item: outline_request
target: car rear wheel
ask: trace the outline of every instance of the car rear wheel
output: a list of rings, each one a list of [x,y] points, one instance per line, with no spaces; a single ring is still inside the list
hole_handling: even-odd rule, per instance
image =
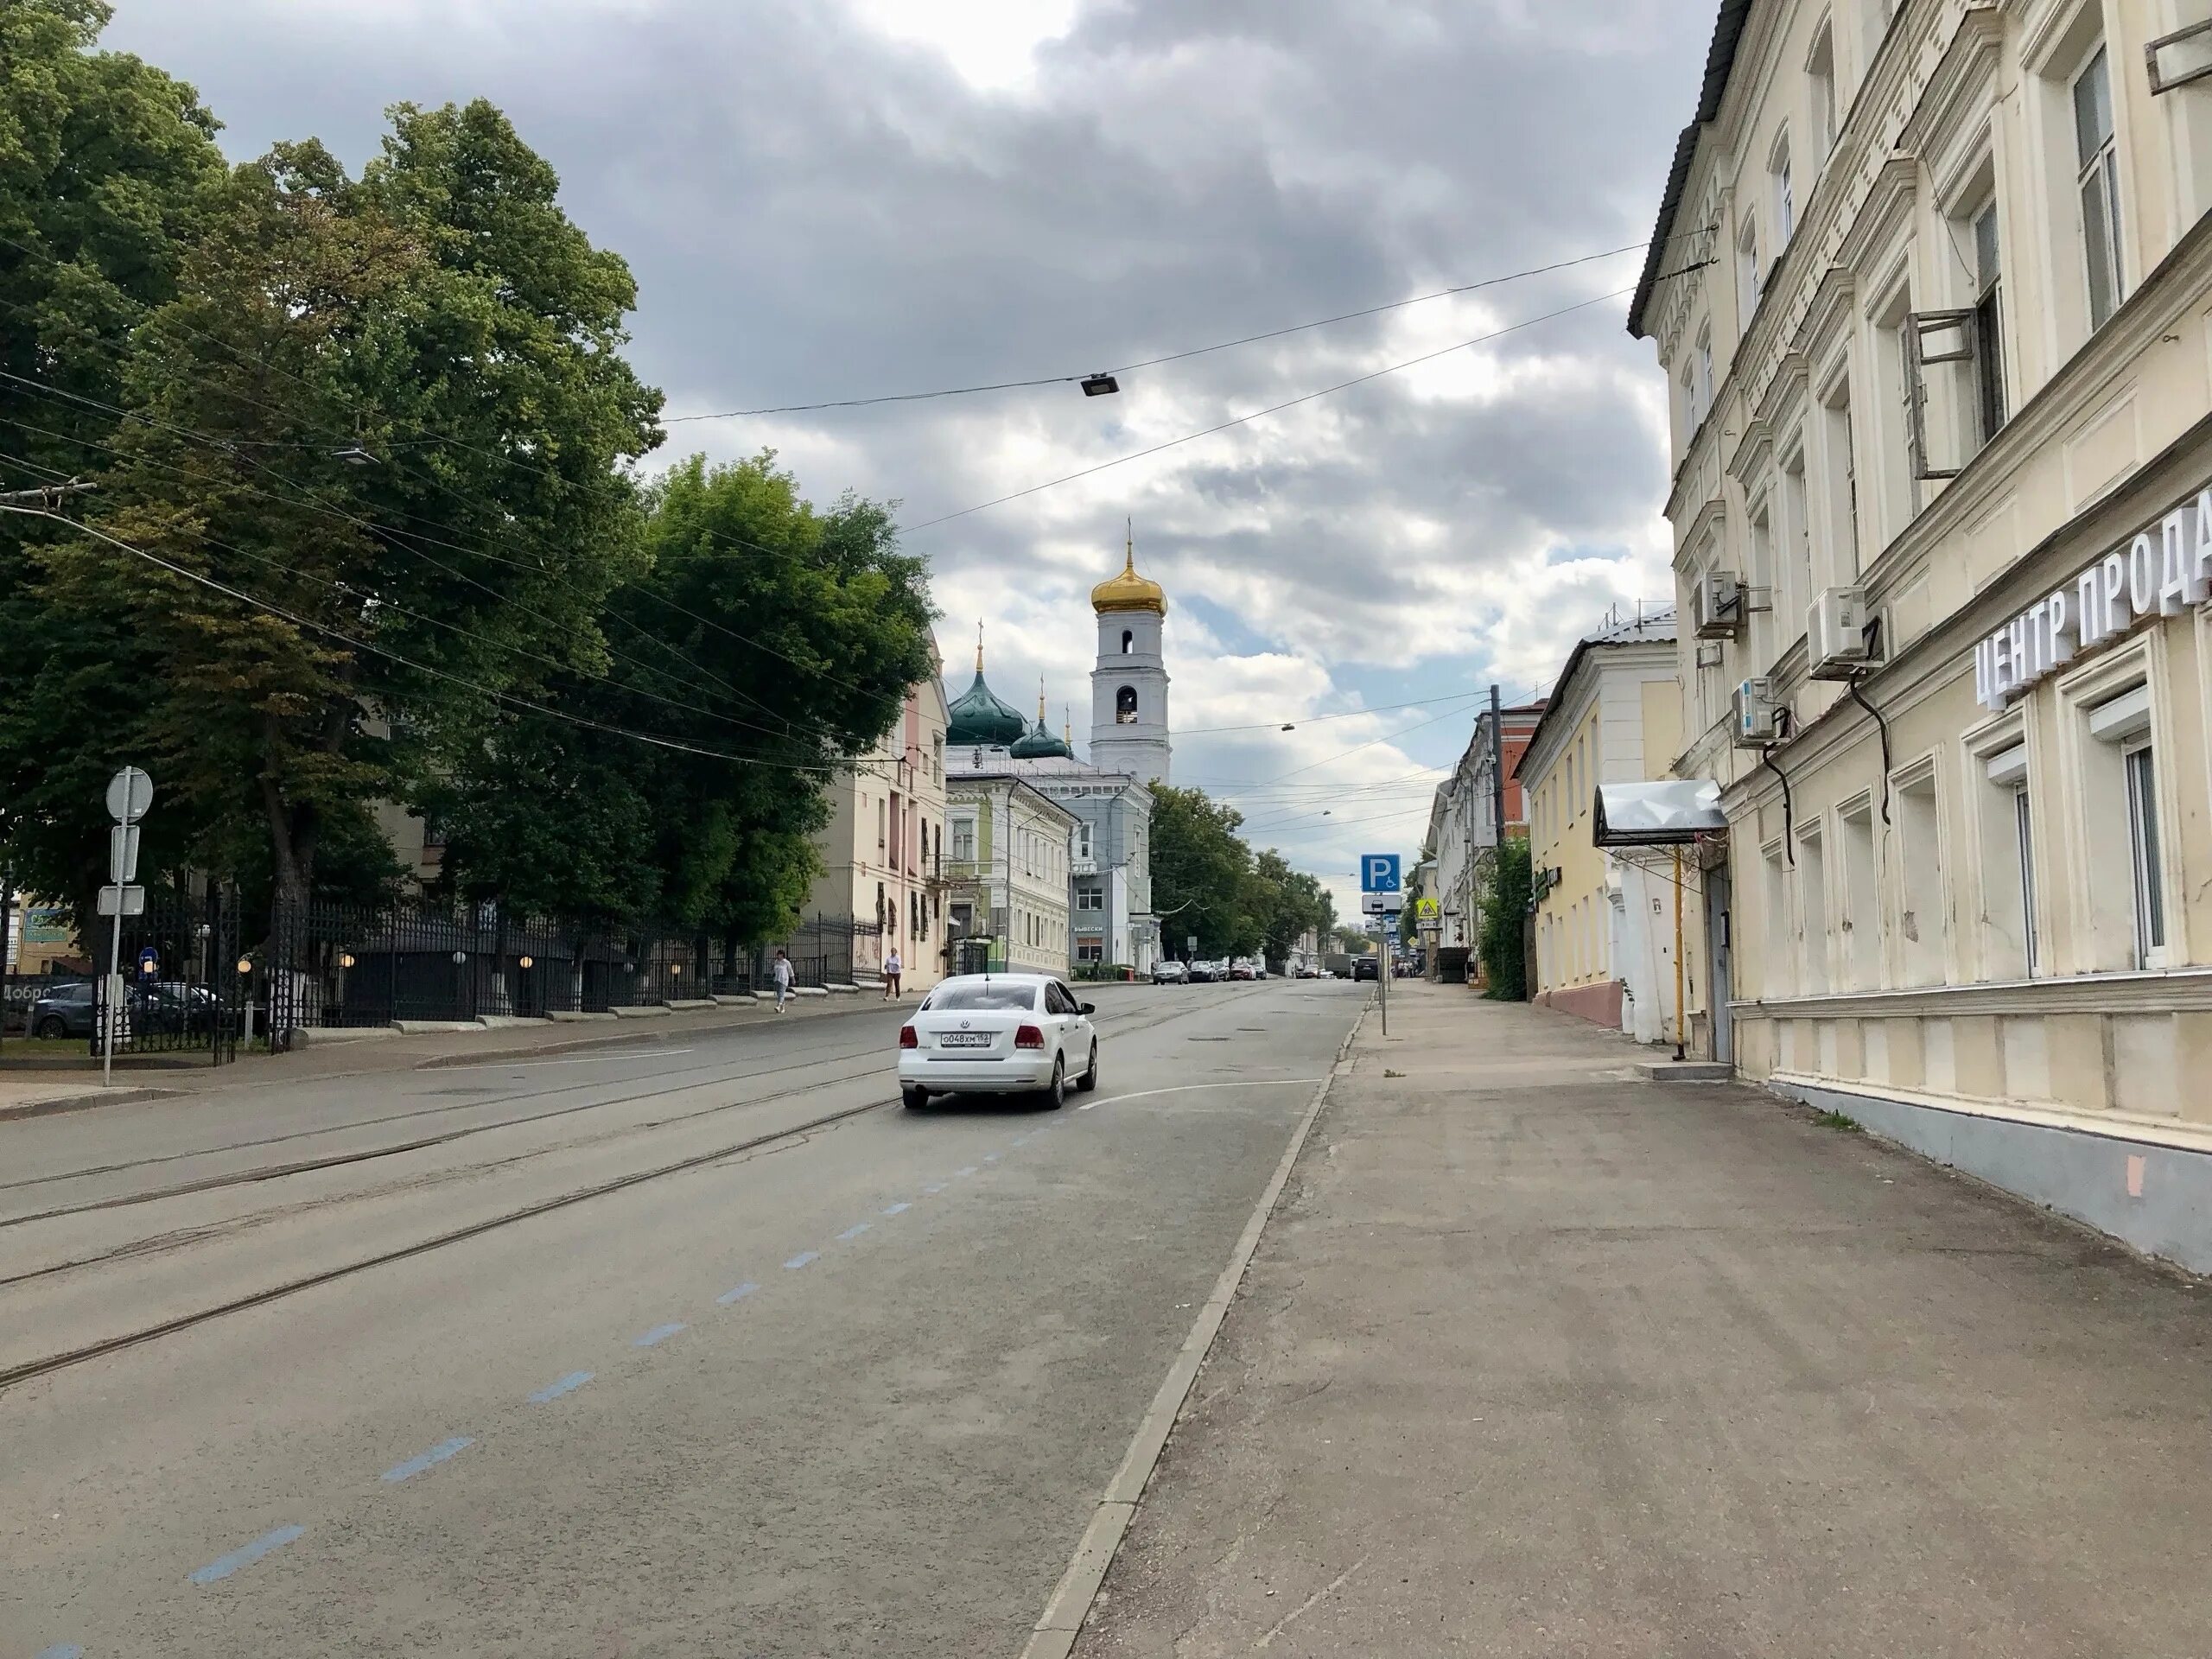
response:
[[[66,1023],[60,1017],[50,1014],[44,1017],[38,1022],[35,1034],[42,1039],[57,1039],[64,1038],[68,1034]]]
[[[903,1104],[909,1109],[918,1109],[925,1106],[930,1097],[928,1090],[917,1085],[906,1085],[901,1087]]]
[[[1077,1078],[1077,1086],[1080,1091],[1090,1092],[1096,1090],[1099,1080],[1098,1050],[1095,1039],[1090,1046],[1087,1070]]]
[[[1042,1093],[1042,1103],[1047,1109],[1058,1109],[1064,1104],[1066,1092],[1066,1084],[1064,1056],[1056,1055],[1051,1077]]]

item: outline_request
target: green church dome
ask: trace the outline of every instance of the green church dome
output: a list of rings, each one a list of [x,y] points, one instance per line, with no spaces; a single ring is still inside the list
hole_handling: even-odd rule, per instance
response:
[[[993,747],[1007,747],[1024,741],[1028,734],[1027,723],[1020,713],[993,693],[985,682],[982,671],[982,650],[979,633],[975,679],[969,690],[950,703],[946,745]]]

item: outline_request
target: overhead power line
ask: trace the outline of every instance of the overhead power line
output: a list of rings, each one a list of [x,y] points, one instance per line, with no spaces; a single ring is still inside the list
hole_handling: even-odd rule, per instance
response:
[[[1366,317],[1582,265],[1648,247],[1648,242],[1637,242],[1605,251],[1442,289],[1428,293],[1098,370],[914,391],[663,417],[664,425],[925,401],[1058,385],[1078,384],[1100,374],[1116,376]]]
[[[1632,286],[1599,295],[1505,327],[1219,423],[1196,431],[919,523],[898,526],[899,533],[909,533],[938,525],[1110,469],[1384,377],[1563,315],[1634,293]]]

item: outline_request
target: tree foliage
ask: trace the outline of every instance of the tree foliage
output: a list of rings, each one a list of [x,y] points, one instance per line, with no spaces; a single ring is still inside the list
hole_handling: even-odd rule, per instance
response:
[[[1529,842],[1523,837],[1508,836],[1493,854],[1484,899],[1479,953],[1489,983],[1488,995],[1498,1000],[1524,1001],[1528,998],[1524,925],[1532,894],[1532,868]]]
[[[1255,855],[1239,835],[1243,817],[1236,809],[1213,801],[1200,791],[1155,785],[1152,829],[1152,874],[1154,905],[1168,939],[1196,934],[1200,957],[1262,955],[1279,963],[1289,956],[1300,938],[1309,931],[1325,940],[1336,927],[1333,899],[1316,876],[1295,870],[1273,849]]]

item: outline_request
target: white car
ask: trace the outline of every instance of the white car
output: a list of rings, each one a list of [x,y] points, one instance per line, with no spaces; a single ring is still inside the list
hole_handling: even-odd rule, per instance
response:
[[[900,1030],[898,1074],[905,1104],[918,1109],[935,1093],[1036,1092],[1053,1109],[1062,1104],[1069,1083],[1086,1092],[1097,1087],[1099,1044],[1090,1020],[1095,1006],[1078,1001],[1065,984],[1051,976],[1027,974],[989,974],[954,976],[934,988]]]

